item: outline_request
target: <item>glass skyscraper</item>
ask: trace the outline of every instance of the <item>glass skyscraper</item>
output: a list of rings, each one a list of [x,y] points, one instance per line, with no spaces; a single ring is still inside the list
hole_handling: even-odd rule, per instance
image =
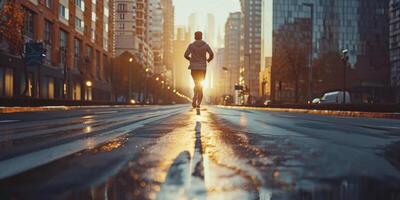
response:
[[[240,0],[241,4],[242,14],[242,18],[241,55],[241,60],[242,66],[240,70],[240,77],[242,77],[242,81],[241,84],[249,91],[249,95],[253,97],[251,100],[254,101],[260,96],[260,87],[259,76],[261,65],[261,43],[262,45],[261,37],[262,29],[261,31],[262,23],[262,0]]]
[[[353,90],[362,93],[368,93],[369,98],[376,98],[378,89],[389,86],[389,68],[388,33],[388,10],[389,0],[273,0],[273,55],[277,48],[276,42],[279,38],[278,32],[287,29],[288,25],[308,20],[312,28],[310,31],[312,39],[311,53],[308,65],[314,67],[314,62],[329,53],[335,53],[339,56],[343,49],[347,49],[349,58],[348,86],[349,90]],[[325,81],[311,70],[307,70],[311,75],[308,77],[304,76],[303,83],[310,81],[311,94],[308,98],[317,96],[329,89],[333,90],[342,88],[342,85],[336,84],[331,84],[331,87],[318,87],[318,85],[323,85]],[[279,66],[273,64],[272,75],[272,92],[276,99],[278,91],[282,89],[282,83],[278,80],[274,80],[274,73]],[[342,70],[342,66],[337,66],[337,70]]]
[[[400,101],[400,0],[390,0],[389,10],[390,22],[390,48],[391,70],[391,78],[392,86],[394,86],[396,90],[396,100],[398,104]]]

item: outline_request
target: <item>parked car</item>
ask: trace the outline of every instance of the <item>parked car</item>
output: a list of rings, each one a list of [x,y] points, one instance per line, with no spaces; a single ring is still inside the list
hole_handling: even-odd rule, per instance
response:
[[[321,99],[319,98],[314,98],[311,102],[311,104],[320,104],[321,103]]]
[[[340,91],[332,91],[334,92],[329,92],[324,94],[320,100],[320,104],[342,104],[344,103],[343,100],[344,95],[345,95],[345,104],[351,104],[351,97],[349,92],[347,90],[346,92]]]

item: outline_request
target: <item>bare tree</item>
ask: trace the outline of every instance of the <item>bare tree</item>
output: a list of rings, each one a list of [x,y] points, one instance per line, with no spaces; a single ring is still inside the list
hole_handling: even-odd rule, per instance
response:
[[[309,32],[305,31],[298,31],[298,24],[289,24],[280,30],[274,33],[274,46],[273,65],[275,68],[276,76],[281,80],[293,85],[294,90],[295,102],[299,102],[299,89],[301,77],[304,75],[307,70],[307,66],[309,58],[310,52],[310,43]]]

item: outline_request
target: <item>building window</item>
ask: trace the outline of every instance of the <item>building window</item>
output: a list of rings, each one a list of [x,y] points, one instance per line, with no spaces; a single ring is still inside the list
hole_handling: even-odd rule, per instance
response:
[[[80,83],[76,82],[74,83],[73,92],[73,100],[79,100],[77,101],[81,100],[81,87]]]
[[[32,39],[34,38],[34,12],[28,9],[25,9],[24,27],[24,32],[25,36],[26,36]]]
[[[87,46],[87,52],[88,62],[86,66],[87,67],[85,73],[90,74],[88,73],[92,74],[91,71],[92,73],[93,53],[93,48],[91,46]]]
[[[94,43],[95,39],[95,29],[91,28],[91,39]]]
[[[50,45],[52,42],[52,23],[50,21],[46,20],[45,19],[44,35],[45,43],[49,43]]]
[[[47,20],[45,20],[44,33],[44,39],[45,47],[47,51],[46,60],[49,65],[51,62],[52,43],[52,28],[53,26],[51,22]]]
[[[121,14],[120,15],[120,19],[125,19],[125,14],[123,13]]]
[[[104,50],[106,50],[107,52],[108,48],[108,41],[109,43],[108,38],[104,37],[103,40],[103,46]]]
[[[0,68],[0,96],[3,96],[4,94],[4,68]]]
[[[34,77],[33,73],[28,73],[28,95],[29,97],[33,97],[34,95],[34,84],[33,86],[34,81]]]
[[[82,43],[79,39],[75,38],[74,41],[74,67],[77,69],[79,69],[80,60],[81,50],[81,43]]]
[[[117,7],[117,11],[126,11],[127,5],[125,4],[118,4]]]
[[[68,8],[62,4],[59,4],[59,13],[60,17],[61,17],[66,20],[70,19],[69,18]]]
[[[82,10],[83,12],[85,8],[84,1],[85,0],[75,0],[76,6]]]
[[[52,0],[45,0],[45,4],[47,8],[52,8]]]
[[[96,51],[96,66],[97,76],[100,80],[101,78],[101,72],[102,74],[101,70],[101,66],[100,59],[101,59],[100,56],[100,52],[98,51]]]
[[[60,30],[60,51],[61,55],[60,64],[63,65],[64,65],[66,61],[67,49],[67,41],[68,33],[63,30]]]
[[[109,65],[108,58],[106,54],[103,54],[103,61],[102,74],[102,78],[108,81],[108,78],[105,76],[110,73],[108,73]]]
[[[77,17],[75,19],[75,26],[76,30],[81,31],[83,31],[84,25],[84,24],[83,20]]]

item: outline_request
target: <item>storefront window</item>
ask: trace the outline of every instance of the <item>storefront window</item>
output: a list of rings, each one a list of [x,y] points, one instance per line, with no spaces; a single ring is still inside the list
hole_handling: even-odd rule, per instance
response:
[[[4,83],[5,87],[4,88],[5,92],[5,96],[8,97],[12,97],[14,92],[12,91],[14,90],[13,85],[13,70],[8,68],[6,68],[5,71],[4,79]]]
[[[0,68],[0,96],[3,96],[4,94],[4,69],[2,68]]]
[[[50,99],[54,99],[55,85],[55,83],[54,78],[49,78],[48,81],[48,98]]]

